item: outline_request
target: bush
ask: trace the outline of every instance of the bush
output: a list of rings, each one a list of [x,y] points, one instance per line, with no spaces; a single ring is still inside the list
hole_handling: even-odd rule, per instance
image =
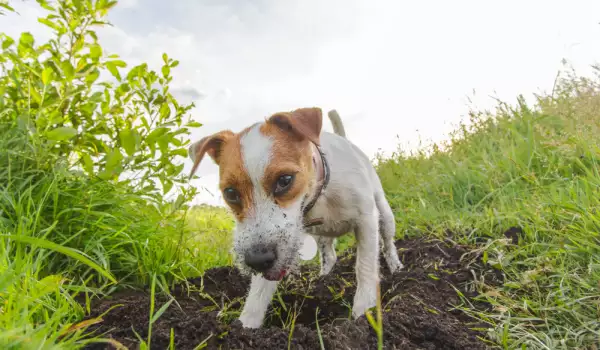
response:
[[[198,238],[185,226],[186,204],[197,192],[188,186],[181,159],[187,156],[190,130],[202,126],[187,115],[193,105],[180,105],[170,93],[171,72],[179,63],[164,54],[160,73],[153,71],[144,63],[127,70],[127,64],[116,55],[107,55],[98,41],[94,27],[105,25],[105,16],[117,1],[99,0],[64,0],[53,2],[38,0],[38,4],[47,10],[47,16],[38,20],[53,30],[54,37],[46,43],[37,43],[31,33],[23,33],[16,39],[0,33],[0,246],[0,344],[2,348],[25,347],[70,347],[78,345],[84,326],[72,324],[81,318],[85,309],[74,299],[88,301],[92,295],[130,286],[143,286],[155,279],[163,289],[172,281],[199,274],[207,259],[197,252]],[[11,11],[10,7],[2,5],[4,11]],[[168,193],[175,199],[165,200]]]
[[[37,45],[32,35],[26,32],[17,40],[1,34],[2,53],[0,59],[0,121],[14,123],[28,132],[34,143],[47,145],[53,153],[65,159],[69,168],[84,169],[91,177],[128,183],[154,197],[169,192],[175,184],[185,184],[186,177],[181,175],[183,164],[174,165],[173,158],[186,157],[189,129],[201,125],[188,119],[184,124],[184,116],[194,105],[180,105],[169,91],[170,71],[179,63],[163,54],[164,63],[160,74],[149,69],[147,64],[140,64],[125,72],[127,64],[115,55],[106,55],[93,30],[94,26],[106,25],[103,18],[116,1],[99,0],[91,1],[58,1],[54,6],[43,0],[38,0],[39,4],[50,13],[39,21],[52,29],[55,37],[46,43]],[[157,187],[157,180],[162,186],[162,192]],[[100,80],[104,74],[110,79]]]

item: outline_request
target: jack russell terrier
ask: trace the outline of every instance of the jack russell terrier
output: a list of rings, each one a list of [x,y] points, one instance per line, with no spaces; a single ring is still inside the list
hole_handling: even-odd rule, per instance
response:
[[[337,113],[333,110],[329,114],[335,133],[322,131],[322,111],[318,108],[302,108],[289,112],[276,113],[262,122],[255,123],[238,133],[225,130],[203,138],[189,146],[189,154],[194,163],[190,179],[207,153],[219,167],[219,185],[224,199],[235,217],[233,252],[236,264],[243,273],[252,274],[250,290],[239,318],[244,327],[257,328],[261,326],[278,282],[288,273],[299,269],[299,253],[306,233],[313,236],[320,252],[320,275],[329,274],[337,259],[334,247],[334,239],[353,230],[357,243],[357,258],[355,267],[357,283],[352,309],[353,318],[357,318],[376,305],[377,289],[379,282],[379,234],[382,241],[385,260],[392,273],[403,268],[394,245],[395,220],[376,171],[367,156],[355,145],[347,140]]]

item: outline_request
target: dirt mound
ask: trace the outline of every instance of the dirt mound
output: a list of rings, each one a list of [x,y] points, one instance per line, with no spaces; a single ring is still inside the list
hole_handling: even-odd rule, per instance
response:
[[[364,316],[355,321],[351,319],[351,308],[355,287],[354,254],[346,254],[339,257],[335,267],[330,275],[320,278],[315,267],[304,267],[302,276],[284,279],[272,302],[263,328],[254,330],[244,329],[236,319],[250,280],[240,275],[235,268],[224,267],[209,270],[203,277],[189,280],[187,285],[178,286],[172,293],[175,300],[152,326],[151,349],[167,349],[172,340],[176,349],[193,349],[203,342],[207,349],[288,349],[319,349],[323,345],[325,349],[375,349],[377,345],[376,334]],[[486,271],[476,255],[468,253],[467,247],[449,245],[443,242],[419,240],[400,240],[396,244],[405,269],[391,276],[381,259],[382,280],[381,287],[383,309],[384,349],[485,349],[483,334],[474,329],[483,326],[452,306],[462,304],[456,289],[469,298],[475,295],[469,283],[475,275],[485,277],[487,282],[496,281],[501,277],[493,271]],[[110,299],[101,300],[93,306],[91,318],[104,314],[102,322],[91,327],[96,333],[112,338],[135,350],[138,346],[140,337],[147,341],[148,335],[150,300],[148,292],[128,292],[113,295]],[[157,297],[155,311],[170,299],[166,297]],[[106,344],[92,344],[87,349],[110,349]]]

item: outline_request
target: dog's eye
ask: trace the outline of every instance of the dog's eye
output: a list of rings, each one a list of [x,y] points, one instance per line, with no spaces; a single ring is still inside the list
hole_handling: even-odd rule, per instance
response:
[[[284,175],[280,177],[279,177],[275,185],[274,194],[277,196],[281,195],[288,191],[292,184],[294,179],[294,175]]]
[[[224,197],[224,198],[228,203],[233,204],[239,204],[241,201],[240,195],[238,191],[232,188],[227,188],[223,191]]]

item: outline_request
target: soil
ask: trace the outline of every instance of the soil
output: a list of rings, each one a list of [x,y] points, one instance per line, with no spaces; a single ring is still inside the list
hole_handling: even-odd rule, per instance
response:
[[[232,267],[222,267],[208,270],[203,277],[188,280],[186,285],[178,285],[171,293],[175,299],[152,326],[151,349],[168,349],[172,340],[176,349],[194,349],[203,342],[206,349],[321,349],[321,343],[325,349],[377,349],[377,335],[365,316],[353,321],[350,310],[355,290],[354,251],[339,256],[332,273],[323,277],[318,277],[318,266],[303,266],[301,276],[288,276],[282,282],[272,302],[263,327],[259,329],[244,329],[237,319],[250,280]],[[484,265],[472,247],[460,246],[437,240],[408,239],[395,242],[405,268],[391,276],[381,258],[381,291],[383,311],[384,349],[485,349],[490,347],[482,330],[487,327],[473,319],[456,307],[465,304],[457,290],[470,300],[471,306],[482,309],[488,305],[472,300],[476,295],[473,281],[485,279],[486,284],[497,284],[502,278],[500,273]],[[139,348],[139,338],[148,340],[150,296],[147,291],[130,291],[118,293],[96,302],[89,318],[102,317],[102,321],[88,328],[96,335],[111,338],[132,349]],[[156,296],[155,311],[171,299],[165,296]],[[96,343],[89,345],[86,349],[113,349],[112,345]]]

